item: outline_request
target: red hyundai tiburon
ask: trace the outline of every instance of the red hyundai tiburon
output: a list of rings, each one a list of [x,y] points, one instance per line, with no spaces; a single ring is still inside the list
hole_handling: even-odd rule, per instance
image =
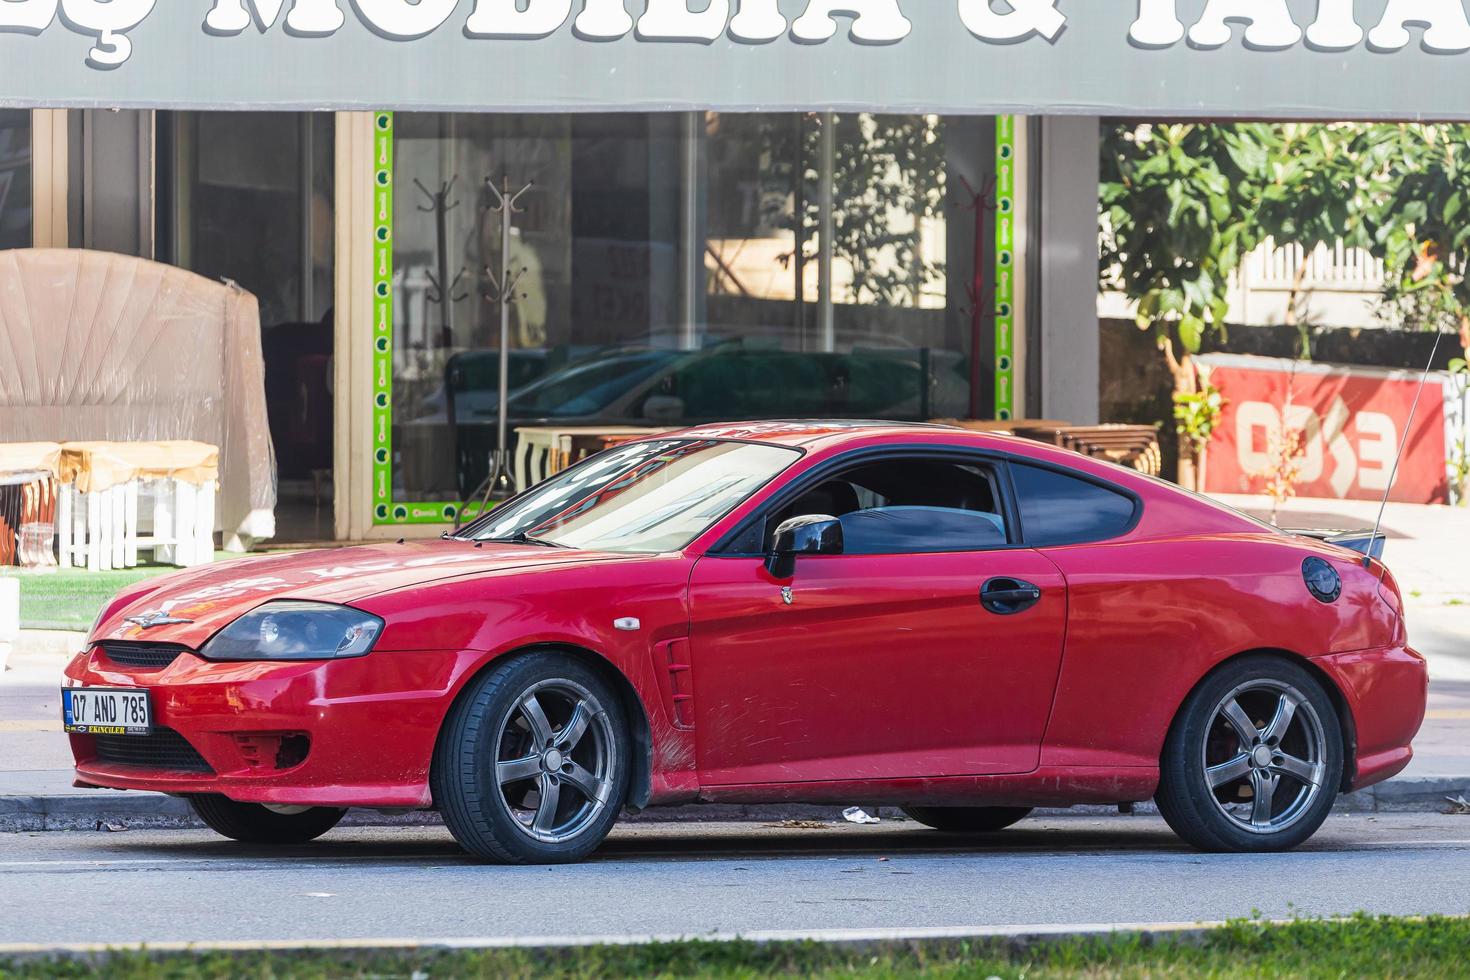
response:
[[[330,830],[348,807],[438,809],[457,840],[474,855],[503,862],[569,862],[593,852],[624,808],[704,801],[896,804],[921,823],[949,832],[996,832],[1038,807],[1154,800],[1184,840],[1208,850],[1279,850],[1301,844],[1319,828],[1337,796],[1400,772],[1425,711],[1426,663],[1407,646],[1401,599],[1368,534],[1336,542],[1283,532],[1130,470],[1038,444],[937,426],[820,422],[730,424],[686,430],[610,449],[525,492],[454,535],[436,540],[247,559],[170,575],[132,587],[109,604],[67,672],[63,700],[80,785],[184,794],[209,827],[244,842],[302,842]]]

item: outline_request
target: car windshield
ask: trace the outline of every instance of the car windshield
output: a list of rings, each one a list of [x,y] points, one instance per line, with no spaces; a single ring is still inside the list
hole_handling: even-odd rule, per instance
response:
[[[797,450],[779,446],[725,441],[668,439],[633,443],[604,452],[556,476],[490,513],[459,535],[478,541],[508,541],[620,553],[654,553],[680,550],[800,457]]]

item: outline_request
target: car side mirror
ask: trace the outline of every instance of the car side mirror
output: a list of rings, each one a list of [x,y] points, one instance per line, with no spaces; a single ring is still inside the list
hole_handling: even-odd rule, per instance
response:
[[[772,576],[778,579],[788,579],[794,576],[797,556],[818,554],[837,555],[844,551],[842,526],[837,519],[827,515],[808,515],[793,518],[782,523],[776,530],[771,551],[767,557],[765,566]]]

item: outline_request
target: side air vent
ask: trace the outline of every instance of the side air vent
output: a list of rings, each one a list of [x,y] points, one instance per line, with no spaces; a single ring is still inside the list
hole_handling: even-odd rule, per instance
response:
[[[681,638],[657,644],[654,648],[655,667],[670,716],[676,728],[691,731],[694,727],[694,713],[692,674],[689,640]]]

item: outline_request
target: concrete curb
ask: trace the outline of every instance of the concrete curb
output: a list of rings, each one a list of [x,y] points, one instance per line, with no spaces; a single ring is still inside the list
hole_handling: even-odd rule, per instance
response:
[[[152,793],[97,790],[93,793],[46,796],[0,796],[0,832],[29,832],[74,830],[179,829],[202,827],[185,800]],[[1470,797],[1470,776],[1449,778],[1420,777],[1391,780],[1338,799],[1336,813],[1416,813],[1447,812],[1452,797]],[[631,822],[778,822],[788,820],[841,821],[841,807],[798,804],[750,805],[696,804],[652,809],[623,818]],[[434,812],[385,813],[361,809],[349,812],[344,826],[421,826],[441,823]],[[1082,806],[1069,809],[1040,809],[1039,816],[1117,814],[1116,807]],[[1136,804],[1134,813],[1154,816],[1158,809],[1150,802]],[[897,808],[876,808],[879,816],[892,819],[902,816]]]

